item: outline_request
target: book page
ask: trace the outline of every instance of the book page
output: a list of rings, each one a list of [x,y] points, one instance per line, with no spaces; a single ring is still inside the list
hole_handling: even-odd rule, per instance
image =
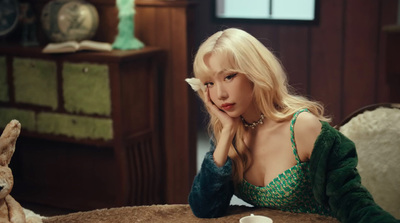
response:
[[[50,43],[41,51],[44,53],[60,53],[69,52],[73,52],[77,51],[79,47],[79,43],[75,41],[65,41],[67,42],[55,43]]]
[[[112,49],[112,45],[109,43],[105,42],[101,42],[88,40],[83,40],[85,41],[80,42],[79,50],[88,50],[105,51],[111,51]]]

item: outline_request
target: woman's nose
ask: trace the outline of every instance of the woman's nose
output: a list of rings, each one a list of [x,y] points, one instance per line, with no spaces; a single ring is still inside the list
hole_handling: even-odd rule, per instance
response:
[[[217,96],[219,100],[223,100],[228,98],[228,94],[225,88],[223,88],[225,87],[220,85],[218,86],[217,87]]]

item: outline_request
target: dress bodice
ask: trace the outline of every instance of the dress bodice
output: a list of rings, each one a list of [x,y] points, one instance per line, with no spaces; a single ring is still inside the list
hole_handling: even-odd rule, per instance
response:
[[[312,190],[309,168],[309,162],[301,162],[297,150],[294,135],[294,130],[293,128],[296,121],[297,117],[301,112],[308,111],[307,109],[302,109],[295,113],[291,121],[290,125],[291,139],[293,152],[296,159],[297,164],[280,174],[267,185],[263,187],[256,186],[251,184],[244,179],[237,186],[237,190],[236,195],[245,201],[255,206],[275,208],[287,211],[297,212],[316,213],[326,215],[331,215],[331,212],[329,208],[321,205],[315,200]]]

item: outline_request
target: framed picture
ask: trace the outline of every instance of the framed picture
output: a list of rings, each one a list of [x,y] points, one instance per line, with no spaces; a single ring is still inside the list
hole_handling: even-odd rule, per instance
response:
[[[212,8],[214,19],[218,22],[252,22],[288,24],[318,24],[319,12],[319,0],[254,0],[250,1],[236,0],[213,0],[213,8]]]

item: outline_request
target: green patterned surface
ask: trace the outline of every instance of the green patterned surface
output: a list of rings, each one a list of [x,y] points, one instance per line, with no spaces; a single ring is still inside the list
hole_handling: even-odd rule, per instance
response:
[[[7,75],[6,58],[4,57],[0,57],[0,101],[4,102],[8,102],[9,101],[8,86],[7,79]]]
[[[274,208],[286,211],[302,213],[316,213],[324,215],[330,215],[332,214],[329,208],[325,207],[317,202],[314,197],[312,189],[311,176],[309,169],[309,162],[301,162],[298,155],[294,135],[294,125],[298,115],[302,112],[307,112],[307,109],[302,109],[295,113],[291,121],[290,127],[292,147],[292,150],[296,159],[297,164],[280,174],[264,187],[256,186],[247,182],[244,178],[241,183],[238,184],[238,196],[250,204],[260,207],[267,207]]]
[[[93,139],[100,139],[109,140],[113,138],[112,123],[112,119],[105,119],[79,116],[62,114],[48,113],[39,113],[37,117],[37,129],[39,133],[54,134],[59,135],[63,135],[71,137],[78,139],[88,138]]]
[[[31,131],[35,131],[35,115],[34,111],[10,108],[0,108],[0,128],[4,128],[12,119],[16,119],[21,123],[22,129],[25,129]]]
[[[15,99],[17,103],[26,103],[35,105],[48,106],[52,108],[52,109],[56,109],[58,104],[57,89],[57,82],[56,63],[44,60],[33,59],[23,58],[14,58],[13,65],[13,71],[15,91]]]
[[[67,62],[63,64],[63,93],[65,104],[65,109],[69,112],[75,113],[94,114],[110,116],[111,112],[111,98],[108,70],[108,66],[106,65],[83,63],[69,63]]]

